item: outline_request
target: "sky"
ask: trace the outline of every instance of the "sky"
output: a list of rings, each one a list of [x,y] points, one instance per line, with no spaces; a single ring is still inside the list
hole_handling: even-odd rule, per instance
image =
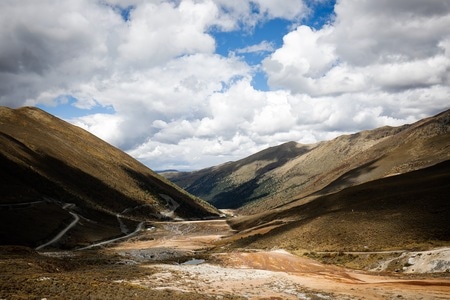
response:
[[[411,123],[450,108],[450,1],[436,0],[279,0],[64,0],[2,0],[0,4],[0,105],[9,107],[36,106],[89,131],[139,160],[154,170],[194,170],[240,159],[266,148],[290,141],[309,144],[368,129]]]

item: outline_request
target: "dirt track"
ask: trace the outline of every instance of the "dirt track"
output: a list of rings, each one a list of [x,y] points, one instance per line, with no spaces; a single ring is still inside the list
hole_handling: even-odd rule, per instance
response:
[[[217,296],[232,294],[250,299],[341,299],[403,299],[450,299],[450,281],[449,277],[437,278],[414,278],[392,273],[380,273],[351,270],[336,266],[322,264],[312,259],[296,256],[282,250],[268,251],[241,251],[237,250],[232,252],[210,254],[205,263],[196,265],[174,264],[147,264],[141,258],[140,263],[147,268],[155,270],[154,274],[145,278],[128,281],[132,284],[158,290],[162,289],[187,292],[194,291]],[[222,237],[233,234],[223,219],[219,221],[163,223],[157,224],[155,229],[143,234],[137,239],[119,245],[112,249],[131,259],[139,260],[133,251],[146,251],[158,254],[157,249],[170,249],[178,251],[179,257],[185,254],[194,255],[219,243]],[[146,240],[151,236],[152,240]]]

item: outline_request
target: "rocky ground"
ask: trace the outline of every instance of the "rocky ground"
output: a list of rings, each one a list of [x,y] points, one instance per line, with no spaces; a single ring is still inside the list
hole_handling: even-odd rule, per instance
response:
[[[438,257],[442,264],[448,263],[448,249],[427,253],[411,253],[407,255],[401,251],[385,260],[380,255],[380,260],[372,259],[373,266],[389,266],[396,256],[406,269],[396,272],[388,267],[365,271],[352,269],[322,262],[329,258],[350,255],[342,253],[336,255],[315,253],[316,259],[292,254],[283,250],[230,249],[225,242],[233,233],[224,220],[209,221],[158,223],[129,240],[95,249],[63,252],[58,251],[36,252],[27,248],[7,247],[0,248],[0,299],[198,299],[395,299],[448,299],[450,295],[450,275],[442,269],[432,273],[411,272],[426,263],[421,257],[429,258],[428,265],[434,265],[433,257]],[[368,260],[361,259],[361,263]]]

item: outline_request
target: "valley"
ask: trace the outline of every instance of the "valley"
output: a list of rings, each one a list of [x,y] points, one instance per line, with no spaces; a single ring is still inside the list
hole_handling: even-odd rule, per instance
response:
[[[290,142],[264,150],[241,160],[189,173],[168,172],[162,177],[123,152],[83,130],[35,108],[12,109],[0,107],[0,271],[0,299],[285,299],[450,299],[450,158],[450,110],[409,125],[374,129],[311,145]]]
[[[89,249],[66,251],[35,251],[5,246],[0,248],[0,263],[3,271],[0,279],[0,298],[8,299],[37,298],[106,298],[117,299],[131,297],[141,299],[320,299],[446,299],[450,296],[450,265],[434,273],[406,272],[394,272],[356,269],[324,263],[310,258],[305,255],[294,255],[283,249],[257,249],[231,248],[229,243],[237,232],[230,227],[225,219],[218,220],[163,222],[148,224],[133,237]],[[435,251],[446,255],[432,263],[450,262],[450,248],[442,248]],[[375,253],[361,252],[351,254],[362,257]],[[408,251],[397,250],[395,255],[405,255]],[[376,264],[381,265],[388,261],[383,259]],[[416,252],[413,257],[422,255]]]

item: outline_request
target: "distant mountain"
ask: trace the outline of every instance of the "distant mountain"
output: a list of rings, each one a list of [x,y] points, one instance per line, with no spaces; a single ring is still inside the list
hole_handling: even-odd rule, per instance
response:
[[[219,213],[215,208],[206,202],[187,193],[166,179],[152,171],[128,155],[84,130],[61,120],[36,108],[27,107],[15,109],[0,106],[0,244],[16,244],[34,246],[44,245],[73,223],[73,227],[59,239],[48,246],[71,247],[90,244],[97,241],[125,235],[134,231],[140,222],[163,219],[218,217]]]
[[[309,201],[319,196],[336,192],[345,188],[382,178],[425,168],[450,159],[450,109],[433,117],[427,118],[413,124],[396,127],[385,127],[342,136],[332,140],[311,145],[304,145],[292,142],[264,150],[241,160],[193,172],[165,174],[169,179],[189,192],[202,198],[220,208],[239,208],[240,212],[246,214],[257,213],[298,201]]]

